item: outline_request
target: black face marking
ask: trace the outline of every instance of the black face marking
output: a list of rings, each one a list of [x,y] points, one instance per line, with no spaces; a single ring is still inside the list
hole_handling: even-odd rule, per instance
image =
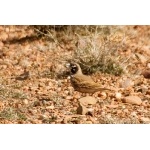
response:
[[[78,70],[78,67],[74,64],[69,65],[71,66],[71,72],[72,74],[76,74]]]

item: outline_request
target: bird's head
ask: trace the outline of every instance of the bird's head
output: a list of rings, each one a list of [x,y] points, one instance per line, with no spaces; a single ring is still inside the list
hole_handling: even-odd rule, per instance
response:
[[[72,75],[74,74],[78,74],[76,73],[81,74],[82,74],[82,71],[79,64],[75,63],[69,63],[65,65],[67,66],[65,67],[69,68]]]

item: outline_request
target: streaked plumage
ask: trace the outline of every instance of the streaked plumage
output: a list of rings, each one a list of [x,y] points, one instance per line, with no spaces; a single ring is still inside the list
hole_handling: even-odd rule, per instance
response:
[[[93,79],[89,76],[83,74],[81,69],[79,65],[80,64],[75,63],[71,63],[69,64],[71,75],[71,81],[72,85],[76,91],[78,91],[84,93],[94,93],[100,91],[109,90],[111,89],[103,88],[101,86],[101,85],[93,81]]]

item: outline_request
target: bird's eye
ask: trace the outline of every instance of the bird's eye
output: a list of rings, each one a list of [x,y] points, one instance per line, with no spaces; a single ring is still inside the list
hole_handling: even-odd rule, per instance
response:
[[[71,71],[74,75],[78,70],[77,67],[72,67]]]

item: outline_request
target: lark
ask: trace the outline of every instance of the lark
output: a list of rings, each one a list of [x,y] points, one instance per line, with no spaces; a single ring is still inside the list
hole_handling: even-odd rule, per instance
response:
[[[104,91],[109,90],[111,89],[101,87],[101,85],[100,84],[95,82],[91,77],[83,74],[81,68],[79,64],[75,63],[70,63],[66,65],[68,66],[66,67],[69,67],[71,75],[70,74],[71,79],[71,83],[74,89],[79,92],[84,93],[94,93],[100,91]]]

